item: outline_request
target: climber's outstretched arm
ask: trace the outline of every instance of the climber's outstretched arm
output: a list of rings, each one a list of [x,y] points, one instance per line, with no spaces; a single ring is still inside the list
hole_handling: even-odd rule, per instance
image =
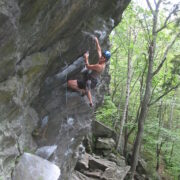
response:
[[[96,45],[98,56],[100,59],[102,55],[102,51],[97,37],[93,38],[95,39]]]
[[[90,70],[94,70],[98,72],[100,72],[102,69],[101,65],[97,64],[94,64],[90,65],[88,60],[89,54],[86,52],[84,55],[85,62],[86,68]]]

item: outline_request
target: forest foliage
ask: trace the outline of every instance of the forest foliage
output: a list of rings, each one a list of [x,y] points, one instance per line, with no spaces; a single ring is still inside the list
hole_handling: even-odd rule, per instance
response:
[[[168,179],[177,179],[180,174],[180,157],[179,153],[180,145],[180,63],[180,43],[179,8],[167,1],[164,2],[159,10],[157,22],[156,43],[154,56],[153,73],[150,99],[148,103],[148,112],[145,121],[143,138],[142,138],[140,151],[142,156],[148,164],[149,168],[149,172],[151,175],[157,172],[162,176],[170,177]],[[129,97],[124,127],[123,130],[123,136],[127,142],[133,146],[136,135],[138,131],[138,127],[137,123],[142,103],[143,97],[145,93],[148,69],[149,61],[148,63],[149,48],[150,40],[153,38],[151,32],[153,32],[153,20],[151,8],[150,9],[139,6],[134,2],[132,2],[125,11],[121,22],[112,32],[110,37],[111,43],[111,49],[112,55],[110,67],[111,80],[110,87],[110,95],[105,96],[104,105],[96,111],[96,116],[97,120],[101,121],[116,130],[117,134],[119,133],[120,127],[127,98],[127,77],[130,78]],[[126,153],[133,150],[126,148]],[[130,76],[128,77],[128,72],[130,69]],[[170,13],[170,16],[167,20],[167,18]],[[121,144],[122,147],[126,145]]]

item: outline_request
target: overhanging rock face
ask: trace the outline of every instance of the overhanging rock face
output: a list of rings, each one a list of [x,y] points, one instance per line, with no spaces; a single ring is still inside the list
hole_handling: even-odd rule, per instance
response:
[[[91,126],[92,112],[89,107],[86,98],[80,97],[78,93],[67,90],[64,83],[69,79],[81,76],[79,72],[83,66],[83,60],[80,56],[88,49],[90,52],[90,63],[97,62],[97,57],[95,44],[91,36],[92,33],[99,37],[100,43],[103,48],[109,48],[108,36],[113,28],[120,21],[122,13],[127,6],[130,0],[86,0],[77,0],[75,1],[65,0],[2,0],[0,2],[0,178],[5,179],[11,179],[11,175],[14,168],[17,157],[25,151],[33,152],[40,147],[57,145],[57,147],[51,160],[57,164],[61,170],[61,179],[68,179],[75,164],[77,155],[76,149],[83,137],[89,130]],[[108,68],[102,76],[100,86],[92,93],[96,100],[95,102],[98,106],[102,101],[104,92],[108,90],[109,77],[107,73]]]

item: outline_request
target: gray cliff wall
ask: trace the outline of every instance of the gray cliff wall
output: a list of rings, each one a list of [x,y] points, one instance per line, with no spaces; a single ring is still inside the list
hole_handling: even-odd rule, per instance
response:
[[[79,72],[83,66],[83,60],[80,56],[88,49],[90,52],[90,63],[97,62],[97,56],[94,42],[89,33],[96,34],[99,38],[102,48],[109,48],[108,36],[115,25],[119,23],[122,13],[127,6],[130,0],[73,0],[1,0],[0,3],[0,179],[10,179],[17,157],[24,152],[34,152],[38,147],[50,145],[57,145],[57,150],[51,160],[60,167],[62,175],[61,179],[68,179],[75,164],[76,160],[76,150],[83,137],[90,130],[93,111],[89,108],[86,97],[81,97],[78,93],[67,90],[65,83],[67,79],[75,78],[80,76]],[[93,96],[96,97],[96,105],[101,103],[108,84],[110,79],[107,73],[108,70],[103,74],[100,86],[93,92]]]

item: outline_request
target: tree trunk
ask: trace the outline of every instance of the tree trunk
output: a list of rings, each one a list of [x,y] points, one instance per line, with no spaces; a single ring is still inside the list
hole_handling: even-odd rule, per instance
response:
[[[156,166],[156,170],[159,174],[159,169],[160,165],[159,167],[160,163],[160,156],[162,147],[164,143],[161,141],[159,145],[159,143],[157,143],[156,155],[157,161]]]
[[[124,108],[123,115],[120,126],[120,130],[119,135],[116,146],[116,150],[118,150],[120,146],[121,140],[122,142],[123,130],[124,126],[126,117],[127,109],[129,101],[130,89],[131,76],[132,72],[131,58],[132,54],[130,49],[128,49],[128,68],[127,77],[126,92],[126,99]]]
[[[172,100],[170,115],[169,122],[169,129],[171,130],[173,127],[173,114],[175,103],[175,93]],[[175,141],[173,139],[171,150],[169,160],[169,164],[171,161],[171,160],[173,153]]]
[[[175,141],[173,141],[170,154],[169,161],[170,164],[171,160],[173,153]]]
[[[151,97],[151,91],[153,74],[153,70],[154,58],[156,46],[157,32],[156,34],[157,26],[157,20],[159,8],[161,1],[160,1],[156,4],[156,8],[154,12],[152,9],[153,17],[153,22],[152,35],[152,39],[150,43],[149,42],[148,56],[148,60],[149,64],[148,65],[148,69],[146,81],[146,87],[145,92],[142,103],[141,104],[141,108],[140,115],[138,121],[138,130],[137,134],[133,148],[132,161],[131,166],[131,170],[130,168],[131,174],[130,179],[133,179],[137,164],[138,160],[139,152],[142,138],[144,130],[144,123],[147,115],[149,102]],[[146,0],[148,5],[149,7],[149,0]]]
[[[150,98],[151,92],[152,80],[152,76],[153,58],[153,46],[150,46],[149,49],[149,63],[147,76],[146,83],[146,88],[145,92],[141,106],[140,117],[139,115],[138,124],[138,130],[137,134],[133,148],[132,162],[131,167],[131,179],[133,179],[136,167],[138,160],[140,146],[144,130],[144,122],[147,115],[148,109],[148,105]]]
[[[129,131],[129,133],[126,126],[125,131],[124,146],[123,154],[126,158],[127,152],[127,146],[128,140],[131,134],[133,133],[136,128],[134,125]],[[139,105],[136,115],[135,123],[137,123],[139,115],[140,109],[140,105]],[[127,118],[126,119],[127,121]]]
[[[158,110],[157,115],[157,116],[159,120],[159,125],[157,135],[157,140],[159,140],[160,132],[161,125],[162,115],[162,100]],[[160,146],[161,148],[162,141],[159,145],[159,142],[157,142],[156,147],[156,160],[157,158],[156,166],[156,170],[158,173],[159,167],[160,153],[161,149]]]
[[[145,73],[145,71],[147,67],[147,62],[142,73],[142,76],[140,80],[140,103],[138,109],[136,113],[136,118],[134,122],[137,123],[139,118],[140,110],[142,101],[143,93],[143,81]],[[127,146],[128,140],[130,136],[134,131],[136,128],[134,125],[129,131],[129,133],[127,127],[125,127],[125,131],[124,144],[123,154],[126,158],[127,150]],[[138,95],[135,96],[138,97]],[[137,101],[136,99],[135,101]]]
[[[118,67],[117,69],[118,63],[118,59],[117,54],[116,52],[116,56],[115,67],[115,71],[114,69],[115,73],[114,71],[115,75],[113,81],[114,91],[113,89],[112,96],[112,102],[114,102],[114,98],[118,88],[119,84],[118,85],[117,74],[116,76],[117,72]]]
[[[114,129],[116,129],[118,120],[120,119],[120,114],[121,104],[124,93],[124,88],[122,85],[121,93],[122,91],[120,98],[118,106],[117,115],[117,116],[114,121],[113,124]]]
[[[127,151],[127,144],[129,135],[128,137],[128,131],[127,127],[125,127],[124,132],[124,144],[123,151],[123,155],[126,159]],[[127,108],[126,118],[125,119],[125,123],[127,124],[128,110],[129,105]]]
[[[169,123],[168,126],[169,124],[169,129],[172,129],[173,118],[173,114],[175,103],[175,94],[172,99],[171,107],[170,114]]]

